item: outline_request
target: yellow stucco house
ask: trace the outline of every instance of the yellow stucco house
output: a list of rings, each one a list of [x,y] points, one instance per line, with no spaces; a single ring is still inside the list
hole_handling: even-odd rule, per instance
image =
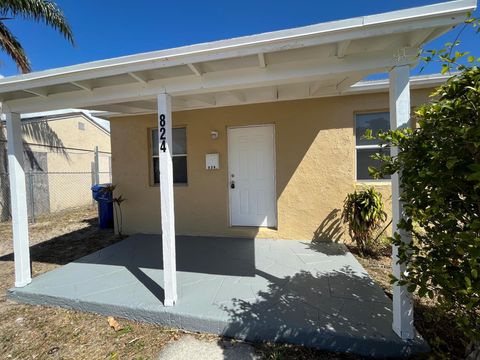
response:
[[[237,236],[284,239],[331,240],[347,239],[339,218],[345,196],[357,187],[373,185],[383,193],[386,208],[391,219],[391,180],[375,181],[368,174],[368,166],[374,163],[368,156],[379,150],[377,145],[361,138],[367,128],[390,129],[389,115],[388,88],[386,81],[359,82],[352,90],[340,96],[263,103],[173,112],[173,171],[176,233],[186,235]],[[150,200],[159,196],[157,125],[157,114],[111,116],[113,182],[118,186],[118,192],[125,197],[123,231],[128,233],[161,233],[159,202]],[[412,77],[411,108],[429,101],[429,94],[447,78],[441,76]],[[216,168],[209,168],[208,160],[214,153]]]
[[[147,288],[156,289],[161,282],[161,299],[165,308],[176,305],[178,298],[176,235],[195,235],[308,240],[317,239],[341,240],[345,238],[338,222],[339,210],[346,195],[358,186],[373,184],[383,191],[394,231],[403,215],[398,174],[383,182],[372,182],[368,175],[369,155],[378,150],[378,144],[366,141],[361,136],[366,128],[383,129],[412,126],[411,109],[427,101],[432,89],[446,81],[444,76],[410,77],[411,69],[417,65],[419,52],[427,44],[463,22],[476,7],[476,0],[457,0],[419,7],[284,30],[109,59],[0,79],[0,97],[10,139],[9,156],[15,250],[15,287],[24,287],[31,282],[25,188],[25,170],[22,164],[20,115],[24,113],[71,107],[107,111],[111,126],[113,182],[123,197],[123,229],[125,233],[161,233],[161,255],[150,263],[139,265],[154,267],[161,262],[163,281],[148,279]],[[393,288],[392,329],[403,340],[414,339],[413,305],[406,289],[396,284]],[[394,246],[392,275],[398,277],[406,268],[397,262],[397,250]],[[387,73],[389,80],[363,82],[367,76]],[[143,282],[149,269],[139,275],[137,269],[131,269]],[[185,282],[185,274],[191,272],[179,270],[178,279]],[[183,310],[181,300],[171,313]],[[402,234],[403,241],[409,241],[409,234]],[[127,255],[140,250],[135,245]],[[199,302],[194,298],[192,308]]]

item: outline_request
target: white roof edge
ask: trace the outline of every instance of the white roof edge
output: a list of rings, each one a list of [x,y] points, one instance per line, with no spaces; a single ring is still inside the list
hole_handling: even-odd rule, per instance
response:
[[[201,54],[231,50],[254,46],[259,46],[284,41],[294,41],[298,39],[313,36],[326,35],[342,31],[357,30],[363,27],[369,27],[389,23],[395,23],[415,19],[464,13],[476,9],[477,0],[455,0],[445,2],[384,13],[322,23],[301,27],[258,34],[180,47],[101,60],[20,75],[0,78],[0,86],[9,84],[33,81],[70,74],[86,72],[91,70],[110,69],[117,67],[149,62],[167,62],[172,59],[185,57],[185,63],[188,63],[188,57]]]
[[[456,73],[448,75],[436,74],[419,75],[410,77],[410,87],[413,89],[418,89],[436,87],[441,85],[447,81],[447,80]],[[381,79],[379,80],[373,80],[361,81],[351,86],[345,93],[350,94],[356,93],[373,92],[383,92],[389,90],[389,79]]]
[[[96,116],[91,113],[102,113],[97,115],[104,116],[108,115],[108,112],[98,111],[93,111],[81,109],[76,109],[70,108],[68,109],[64,109],[48,111],[31,113],[27,113],[21,114],[21,119],[27,121],[36,119],[41,118],[47,121],[51,119],[48,118],[54,119],[58,117],[63,118],[67,117],[71,115],[80,115],[89,121],[95,126],[106,133],[110,134],[110,130],[103,126],[100,122],[96,120],[98,116]],[[108,121],[108,120],[98,117],[99,120]]]

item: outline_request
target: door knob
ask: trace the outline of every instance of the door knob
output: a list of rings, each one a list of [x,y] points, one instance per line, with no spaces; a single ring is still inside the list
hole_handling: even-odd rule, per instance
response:
[[[231,181],[230,187],[231,189],[235,189],[235,182],[233,181]]]

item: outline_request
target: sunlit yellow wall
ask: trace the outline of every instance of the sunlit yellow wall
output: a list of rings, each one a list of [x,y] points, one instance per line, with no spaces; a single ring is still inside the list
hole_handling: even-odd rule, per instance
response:
[[[355,181],[355,153],[354,112],[388,110],[388,94],[366,94],[361,95],[277,102],[177,112],[173,114],[174,126],[187,126],[188,170],[188,186],[175,186],[175,202],[176,230],[178,234],[240,236],[291,239],[346,239],[339,220],[340,211],[346,194],[361,185]],[[276,179],[278,222],[278,229],[229,227],[227,160],[227,127],[255,124],[275,124],[276,142]],[[111,119],[113,181],[118,187],[118,193],[127,199],[123,204],[123,231],[128,234],[141,232],[160,233],[159,188],[151,185],[149,142],[149,129],[156,126],[156,115],[140,115],[136,116],[116,117]],[[205,153],[219,152],[221,169],[217,171],[205,171]],[[417,105],[427,101],[429,91],[412,91],[412,105]],[[375,185],[383,192],[388,208],[390,205],[390,184],[384,182]],[[219,138],[213,141],[209,135],[212,130],[219,131]]]

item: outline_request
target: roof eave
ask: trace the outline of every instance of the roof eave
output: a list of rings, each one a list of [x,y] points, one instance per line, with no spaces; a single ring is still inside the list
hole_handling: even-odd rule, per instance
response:
[[[442,23],[446,26],[452,26],[460,22],[453,16],[462,15],[476,8],[476,0],[457,0],[448,2],[386,13],[324,23],[293,29],[279,31],[195,45],[98,61],[0,79],[0,93],[20,90],[57,84],[63,81],[76,81],[125,73],[178,65],[184,65],[204,61],[289,49],[318,44],[348,40],[357,37],[371,36],[375,27],[382,31],[395,31],[395,27],[409,21],[412,27],[414,22],[431,21],[444,17],[451,17],[450,22],[446,18]]]

